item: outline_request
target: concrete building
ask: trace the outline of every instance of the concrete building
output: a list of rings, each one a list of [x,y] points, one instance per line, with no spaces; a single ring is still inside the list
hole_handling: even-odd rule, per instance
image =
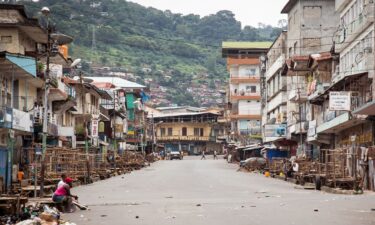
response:
[[[308,64],[310,55],[315,53],[328,52],[332,49],[334,34],[338,31],[339,16],[335,9],[335,0],[324,1],[306,0],[289,0],[282,10],[282,13],[288,14],[287,58],[282,73],[283,76],[287,76],[287,93],[288,97],[287,106],[287,139],[295,142],[295,145],[288,143],[288,147],[293,153],[297,149],[297,155],[305,155],[307,151],[311,148],[306,141],[309,127],[309,122],[312,118],[313,114],[307,96],[308,91],[307,88],[311,82],[312,76]]]
[[[227,61],[227,68],[230,75],[228,97],[229,95],[231,127],[232,138],[245,144],[256,143],[261,141],[261,97],[260,74],[260,62],[259,57],[264,56],[267,50],[271,45],[273,43],[265,42],[223,42],[222,51],[222,55]]]
[[[147,144],[147,132],[146,130],[147,126],[146,122],[147,114],[145,110],[145,104],[149,98],[145,93],[146,86],[117,77],[112,76],[108,77],[86,77],[89,79],[93,80],[93,84],[104,90],[105,90],[113,96],[113,100],[102,100],[101,105],[108,110],[110,115],[115,117],[110,119],[112,124],[107,123],[106,136],[117,140],[118,149],[125,150],[128,148],[136,149],[144,151]],[[115,129],[115,138],[112,137],[113,129]],[[106,83],[110,86],[105,87]],[[126,117],[122,116],[126,114]]]
[[[216,139],[224,133],[219,131],[220,126],[219,125],[218,118],[220,115],[218,111],[212,110],[208,110],[204,108],[188,107],[162,107],[152,111],[147,117],[152,120],[153,128],[155,132],[156,144],[164,144],[166,151],[182,151],[190,155],[200,154],[204,150],[209,153],[214,151],[221,152],[221,143]]]
[[[32,111],[37,100],[37,91],[44,86],[45,80],[38,78],[36,56],[38,52],[37,46],[45,44],[47,40],[44,30],[39,26],[37,21],[28,17],[23,6],[17,5],[0,4],[0,107],[0,181],[0,189],[9,188],[16,179],[12,175],[12,171],[17,171],[19,165],[24,163],[22,159],[23,149],[32,146],[34,128]]]
[[[336,37],[335,53],[337,54],[333,61],[333,64],[330,75],[323,84],[323,88],[317,85],[315,89],[322,89],[321,94],[314,97],[322,100],[323,108],[320,112],[323,116],[323,120],[317,123],[316,132],[319,135],[330,135],[329,144],[331,148],[347,147],[352,146],[369,146],[373,144],[374,140],[373,133],[374,129],[372,120],[370,116],[375,115],[374,111],[375,105],[373,101],[374,93],[374,85],[373,76],[375,67],[374,66],[374,1],[358,0],[346,1],[336,0],[336,11],[340,16],[340,22],[337,26],[338,30]],[[339,105],[332,104],[335,100],[332,94],[347,99]],[[337,108],[339,106],[343,109]]]
[[[266,62],[265,85],[265,90],[263,93],[265,100],[263,107],[262,121],[263,129],[263,143],[274,143],[280,141],[285,140],[286,136],[287,110],[287,77],[282,75],[282,70],[285,63],[287,51],[287,32],[283,31],[268,50]]]

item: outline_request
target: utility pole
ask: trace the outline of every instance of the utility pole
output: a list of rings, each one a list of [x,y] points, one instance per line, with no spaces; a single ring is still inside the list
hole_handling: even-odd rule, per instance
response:
[[[265,109],[267,101],[267,96],[266,79],[265,75],[266,69],[266,61],[267,59],[265,55],[261,55],[259,59],[261,64],[260,67],[260,80],[261,98],[261,112],[262,118],[264,113],[268,113],[267,112]],[[260,127],[261,129],[261,133],[264,134],[263,130],[264,130],[263,126],[266,124],[263,124],[263,119],[260,119],[261,123]],[[262,134],[261,144],[263,144],[263,136]],[[267,116],[266,117],[267,119]]]
[[[155,150],[155,128],[154,117],[153,113],[151,113],[152,119],[152,151],[154,154]]]
[[[40,195],[40,197],[44,197],[44,190],[45,166],[45,158],[47,147],[47,141],[48,125],[47,121],[48,107],[48,96],[50,79],[49,75],[50,69],[49,70],[50,56],[50,52],[51,44],[50,46],[51,39],[50,32],[49,17],[50,11],[47,7],[43,7],[42,10],[43,15],[46,17],[47,27],[47,53],[46,51],[47,58],[46,63],[45,82],[44,93],[43,124],[42,150],[41,169]]]

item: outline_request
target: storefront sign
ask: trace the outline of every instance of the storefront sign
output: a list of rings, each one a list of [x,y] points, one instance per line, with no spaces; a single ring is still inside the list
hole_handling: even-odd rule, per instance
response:
[[[316,134],[316,128],[317,122],[318,121],[314,120],[309,122],[308,137],[314,137]]]
[[[351,92],[330,92],[330,94],[329,109],[332,111],[350,111],[351,109]]]
[[[29,132],[33,132],[33,119],[32,115],[26,112],[21,111],[16,109],[13,109],[13,118],[12,125],[13,129],[23,131]]]
[[[91,122],[91,136],[94,137],[98,137],[99,135],[98,128],[99,130],[99,123],[98,119],[94,118],[93,118]]]
[[[265,137],[286,137],[286,124],[272,124],[270,125],[265,125]]]

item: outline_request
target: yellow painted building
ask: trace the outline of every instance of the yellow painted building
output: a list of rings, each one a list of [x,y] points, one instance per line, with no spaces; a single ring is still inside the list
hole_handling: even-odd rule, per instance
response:
[[[189,154],[199,154],[204,150],[209,153],[214,151],[221,152],[221,144],[217,142],[217,137],[222,134],[222,133],[218,127],[218,120],[219,114],[214,112],[202,111],[196,110],[198,111],[184,111],[180,108],[172,110],[169,109],[162,112],[152,115],[153,124],[155,136],[155,141],[159,144],[164,144],[166,151],[182,151]]]

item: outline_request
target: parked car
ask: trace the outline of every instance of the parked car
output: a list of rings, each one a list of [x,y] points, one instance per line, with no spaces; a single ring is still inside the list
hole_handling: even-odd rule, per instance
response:
[[[177,159],[182,160],[183,158],[183,154],[182,156],[181,152],[177,151],[171,151],[169,156],[170,160]]]

